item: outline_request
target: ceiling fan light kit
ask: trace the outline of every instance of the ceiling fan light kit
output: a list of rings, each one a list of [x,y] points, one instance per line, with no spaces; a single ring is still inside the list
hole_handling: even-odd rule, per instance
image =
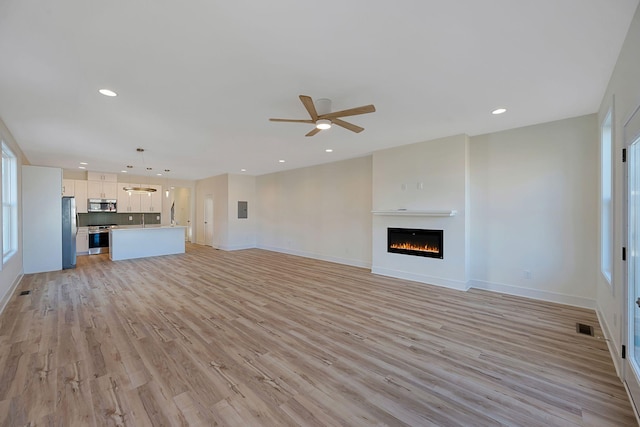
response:
[[[299,97],[305,108],[310,115],[310,119],[285,119],[271,118],[270,121],[279,122],[304,123],[313,124],[316,126],[304,136],[314,136],[322,130],[330,129],[334,124],[356,133],[362,132],[364,128],[342,120],[341,117],[352,116],[376,112],[374,105],[368,105],[335,112],[331,112],[331,100],[323,98],[316,100],[315,105],[310,96],[300,95]]]
[[[320,119],[316,121],[316,128],[321,130],[325,130],[331,128],[331,121],[327,119]]]

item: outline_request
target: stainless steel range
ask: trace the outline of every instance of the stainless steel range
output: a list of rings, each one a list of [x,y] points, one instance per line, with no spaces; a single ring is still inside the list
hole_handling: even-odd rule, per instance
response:
[[[112,228],[117,228],[117,225],[103,225],[99,226],[89,226],[88,230],[89,246],[89,254],[109,253],[109,230]]]

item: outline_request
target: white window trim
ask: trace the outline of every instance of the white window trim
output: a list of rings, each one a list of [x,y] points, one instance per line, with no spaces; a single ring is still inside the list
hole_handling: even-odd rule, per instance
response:
[[[6,264],[18,251],[18,216],[17,207],[18,201],[17,194],[18,190],[17,186],[18,172],[17,158],[15,154],[7,144],[1,139],[0,144],[3,164],[1,178],[2,185],[0,187],[0,193],[2,201],[2,212],[0,212],[0,217],[2,224],[0,231],[0,245],[2,248],[2,265]],[[6,236],[4,236],[4,225],[6,220],[5,215],[7,204],[8,206],[10,226],[9,246],[9,250],[6,249],[4,243]],[[9,180],[10,191],[9,195],[5,194],[5,188],[7,177]],[[9,158],[10,170],[6,171],[4,165],[4,160]],[[9,196],[9,200],[5,199]]]
[[[604,119],[600,125],[600,229],[600,270],[605,280],[612,289],[613,283],[612,279],[614,258],[613,253],[614,236],[613,219],[613,193],[614,169],[613,164],[614,152],[614,114],[612,105],[609,109]]]

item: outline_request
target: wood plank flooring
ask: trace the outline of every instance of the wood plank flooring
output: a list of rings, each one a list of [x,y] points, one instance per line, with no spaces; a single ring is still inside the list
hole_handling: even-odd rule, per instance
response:
[[[370,426],[630,426],[637,425],[624,388],[617,377],[594,311],[476,290],[461,292],[372,275],[368,270],[259,250],[228,252],[188,244],[186,254],[116,262],[109,261],[106,255],[79,257],[76,270],[26,275],[0,319],[0,424],[6,426]],[[596,337],[576,334],[575,322],[595,325]],[[32,290],[29,296],[17,296],[21,290]]]

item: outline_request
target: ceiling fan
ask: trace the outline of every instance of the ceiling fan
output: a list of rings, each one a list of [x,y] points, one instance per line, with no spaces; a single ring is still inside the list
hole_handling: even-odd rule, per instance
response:
[[[314,136],[322,130],[328,129],[334,124],[354,132],[358,133],[364,130],[364,128],[345,121],[340,119],[341,117],[352,116],[375,112],[375,105],[367,105],[340,111],[335,112],[331,112],[331,101],[328,99],[319,99],[314,103],[311,97],[304,95],[300,95],[299,98],[310,115],[311,119],[286,119],[270,118],[269,120],[275,122],[286,122],[315,124],[316,127],[305,135],[306,137]]]

